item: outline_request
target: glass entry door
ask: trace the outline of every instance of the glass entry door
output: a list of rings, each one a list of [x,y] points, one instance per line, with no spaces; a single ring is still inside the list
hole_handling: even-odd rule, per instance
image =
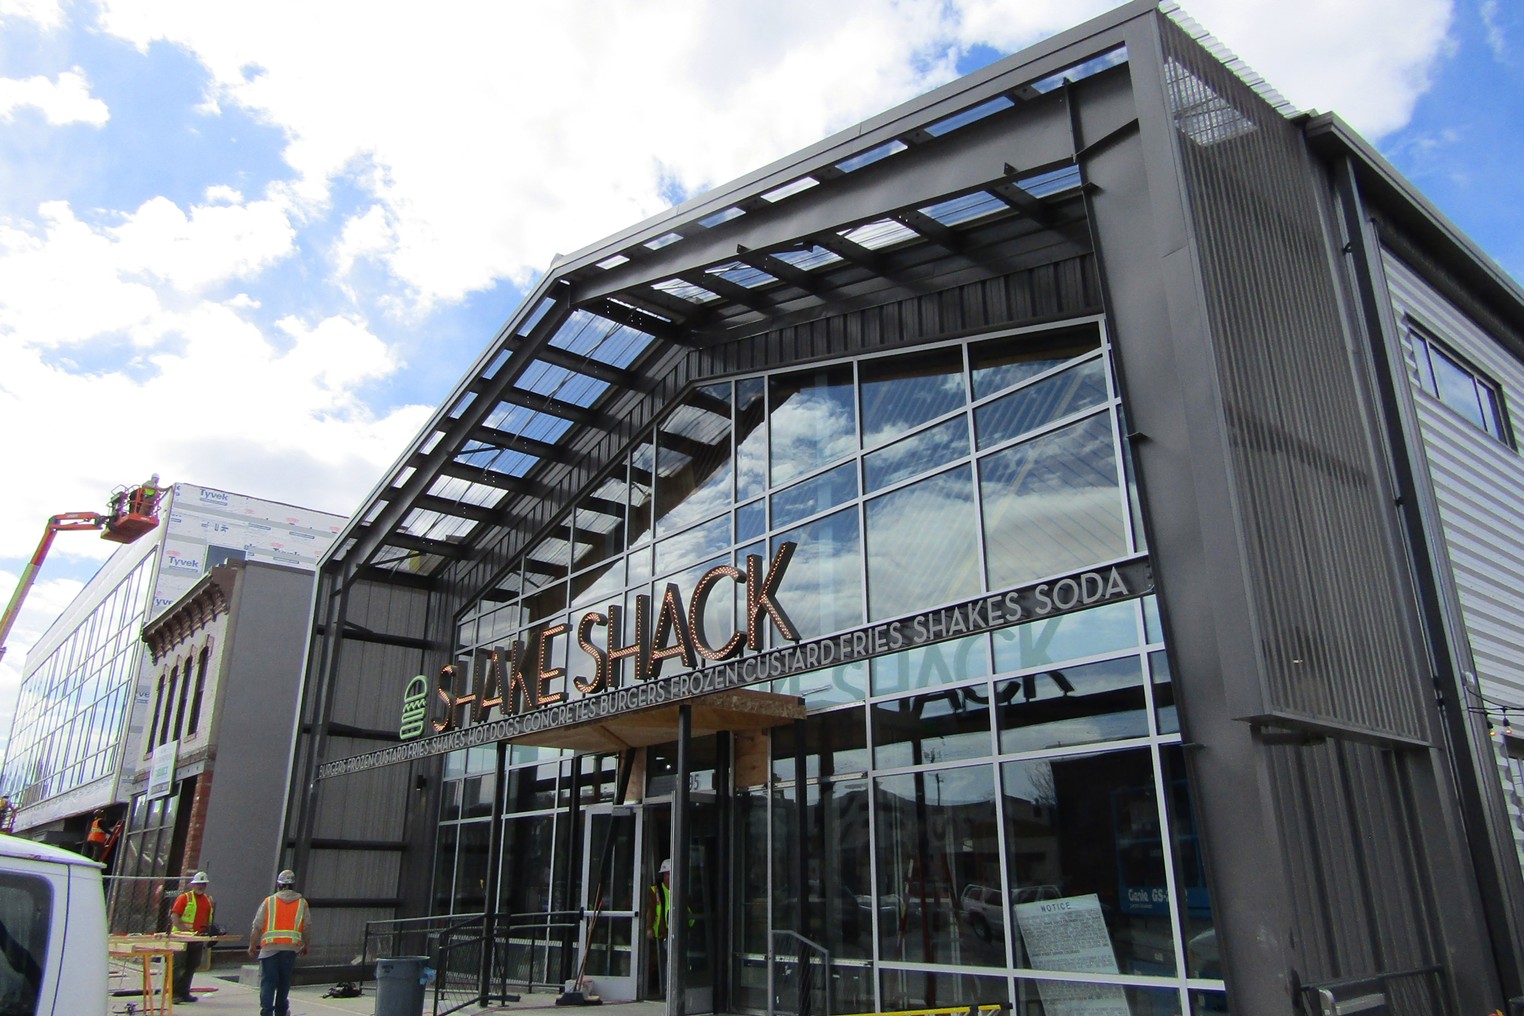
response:
[[[592,989],[606,1001],[629,1001],[637,998],[636,976],[644,957],[644,933],[639,921],[641,900],[637,892],[636,873],[641,870],[642,812],[638,807],[605,805],[588,809],[583,846],[583,910],[582,942],[585,950],[585,976],[593,981]]]
[[[719,953],[717,935],[723,923],[719,920],[715,905],[718,898],[718,811],[711,799],[690,801],[688,854],[689,894],[684,919],[686,923],[685,1011],[693,1016],[715,1012],[714,985],[715,958]],[[654,888],[660,881],[659,869],[662,861],[671,859],[672,810],[669,802],[647,804],[644,813],[642,875],[647,895],[647,909],[654,905]],[[670,951],[647,939],[653,947],[645,962],[646,976],[642,999],[665,999],[670,970],[665,969],[672,960]],[[669,919],[680,919],[675,913]]]

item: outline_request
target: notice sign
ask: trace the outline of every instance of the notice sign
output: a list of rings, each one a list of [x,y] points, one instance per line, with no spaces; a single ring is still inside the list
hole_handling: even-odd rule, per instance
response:
[[[173,789],[178,741],[174,740],[160,745],[153,750],[151,757],[151,763],[147,794],[149,800],[167,796]]]
[[[1019,931],[1032,968],[1077,973],[1119,973],[1097,895],[1089,894],[1015,905],[1014,909]],[[1122,986],[1049,981],[1036,982],[1046,1016],[1132,1016]]]

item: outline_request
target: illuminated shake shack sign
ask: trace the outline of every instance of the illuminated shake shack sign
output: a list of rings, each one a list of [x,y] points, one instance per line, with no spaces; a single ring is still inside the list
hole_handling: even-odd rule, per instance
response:
[[[801,643],[779,592],[796,545],[785,542],[765,570],[762,557],[749,556],[745,571],[724,565],[704,574],[686,602],[675,584],[666,587],[652,625],[649,597],[637,597],[632,640],[623,644],[624,618],[618,605],[584,614],[574,627],[562,622],[540,629],[531,640],[474,652],[470,667],[444,666],[432,682],[422,674],[407,681],[402,701],[401,745],[321,764],[319,779],[585,723],[923,646],[1143,595],[1153,590],[1152,573],[1146,558],[1130,559]],[[716,646],[702,622],[708,597],[726,580],[746,588],[745,624]],[[554,663],[556,641],[573,639],[592,664],[589,672],[570,675]],[[791,644],[763,651],[762,629],[770,623]],[[663,678],[660,671],[668,661],[680,662],[686,671]],[[473,683],[463,688],[461,678],[469,674]]]

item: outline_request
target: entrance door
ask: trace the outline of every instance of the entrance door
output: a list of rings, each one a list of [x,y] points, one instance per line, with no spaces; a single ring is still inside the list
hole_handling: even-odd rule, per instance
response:
[[[692,1016],[714,1012],[714,989],[715,967],[719,954],[718,939],[722,925],[717,907],[721,882],[718,867],[718,810],[712,801],[689,800],[689,888],[686,919],[685,1011]],[[671,858],[671,803],[664,802],[647,805],[644,814],[642,874],[650,908],[662,861]],[[664,966],[671,961],[667,950],[654,948],[644,964],[644,999],[664,999],[668,973]],[[669,919],[678,920],[674,913]]]
[[[584,868],[582,877],[584,919],[581,938],[585,946],[585,975],[594,981],[595,991],[607,1001],[629,1001],[637,998],[637,975],[644,958],[644,936],[638,915],[642,902],[635,876],[641,870],[642,812],[638,807],[605,805],[588,808],[583,847]]]

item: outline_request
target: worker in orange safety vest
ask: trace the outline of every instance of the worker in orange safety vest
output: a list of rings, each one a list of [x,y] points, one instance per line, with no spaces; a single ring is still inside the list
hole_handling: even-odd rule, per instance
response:
[[[100,859],[108,839],[108,833],[105,826],[105,815],[103,810],[96,810],[92,822],[87,834],[85,845],[86,856],[96,860]]]
[[[249,955],[258,957],[260,964],[260,1016],[289,1016],[289,995],[297,956],[308,953],[311,930],[307,901],[295,889],[296,875],[289,868],[277,874],[275,893],[265,898],[257,910],[250,931]]]

